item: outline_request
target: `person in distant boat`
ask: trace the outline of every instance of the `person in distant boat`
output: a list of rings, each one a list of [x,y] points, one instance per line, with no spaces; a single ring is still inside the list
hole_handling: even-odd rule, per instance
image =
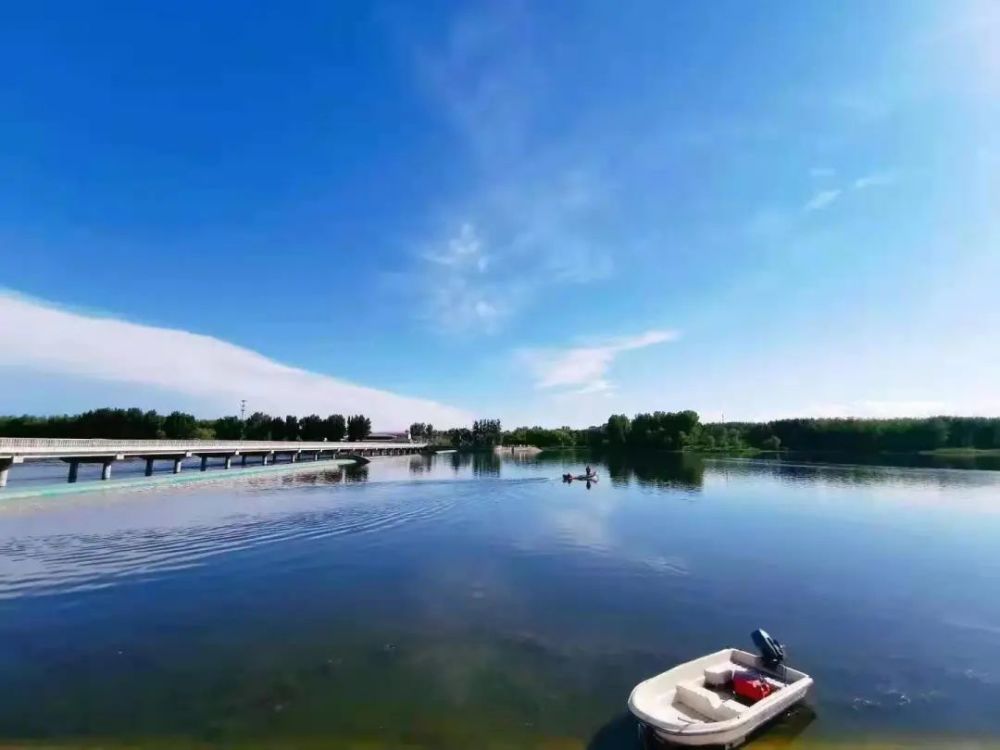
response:
[[[587,465],[585,472],[585,476],[592,476],[593,474],[594,473],[589,465]]]

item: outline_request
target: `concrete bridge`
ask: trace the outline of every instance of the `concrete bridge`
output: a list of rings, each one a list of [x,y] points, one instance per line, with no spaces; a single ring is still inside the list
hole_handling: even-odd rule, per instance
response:
[[[244,467],[249,461],[266,465],[282,459],[288,462],[296,462],[304,459],[317,461],[324,459],[413,454],[424,451],[428,444],[415,442],[347,442],[172,440],[57,439],[13,438],[0,438],[0,489],[6,485],[11,466],[30,460],[59,459],[68,464],[68,482],[76,482],[80,463],[102,464],[101,480],[110,480],[113,462],[140,458],[146,462],[146,476],[152,475],[154,463],[158,461],[171,461],[174,473],[180,473],[184,460],[193,456],[201,457],[201,471],[206,471],[211,458],[224,458],[224,469],[230,469],[234,458],[239,458]]]

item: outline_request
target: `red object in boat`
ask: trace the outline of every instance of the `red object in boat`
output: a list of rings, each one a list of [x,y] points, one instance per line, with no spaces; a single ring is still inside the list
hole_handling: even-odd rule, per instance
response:
[[[756,702],[769,696],[775,689],[761,677],[753,674],[738,674],[733,676],[733,690],[735,694],[752,702]]]

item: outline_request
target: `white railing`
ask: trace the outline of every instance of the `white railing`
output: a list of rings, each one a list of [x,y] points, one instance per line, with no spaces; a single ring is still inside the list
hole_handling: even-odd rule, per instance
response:
[[[0,438],[0,453],[31,453],[38,452],[51,453],[63,451],[90,451],[106,449],[122,452],[160,451],[173,449],[185,451],[228,450],[245,451],[258,450],[273,451],[316,450],[343,451],[373,449],[402,449],[419,450],[426,447],[427,443],[403,442],[393,442],[291,441],[231,440],[145,440],[99,439],[27,438]]]

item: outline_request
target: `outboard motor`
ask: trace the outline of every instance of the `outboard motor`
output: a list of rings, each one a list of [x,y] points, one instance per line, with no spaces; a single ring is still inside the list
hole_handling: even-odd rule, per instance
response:
[[[751,635],[753,641],[760,653],[765,666],[772,670],[779,666],[783,661],[785,657],[784,647],[770,636],[766,631],[759,629],[754,631]]]

